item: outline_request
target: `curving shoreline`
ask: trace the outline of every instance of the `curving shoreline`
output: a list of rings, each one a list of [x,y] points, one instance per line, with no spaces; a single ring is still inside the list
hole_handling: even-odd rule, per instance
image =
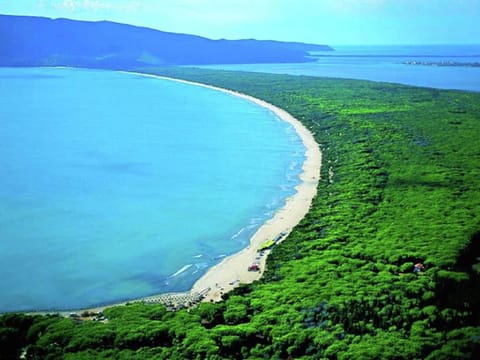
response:
[[[242,250],[224,259],[218,264],[209,269],[201,278],[197,280],[191,289],[190,293],[204,293],[203,301],[220,301],[223,294],[242,284],[247,284],[259,279],[262,275],[266,264],[266,260],[269,250],[265,251],[259,258],[257,249],[264,241],[276,238],[280,233],[284,232],[288,235],[292,229],[302,220],[309,210],[311,203],[317,192],[317,186],[320,178],[321,158],[321,151],[312,134],[302,123],[287,112],[269,103],[246,94],[206,84],[157,75],[133,72],[128,73],[199,86],[223,92],[250,101],[271,111],[282,120],[292,125],[305,146],[305,158],[300,176],[301,183],[295,187],[296,193],[287,198],[285,206],[276,212],[272,218],[262,225],[252,237],[248,246]],[[248,271],[248,266],[254,262],[258,263],[260,267],[260,272]]]
[[[29,313],[57,313],[68,316],[75,312],[102,312],[106,307],[119,306],[134,302],[155,303],[169,303],[172,297],[188,295],[198,298],[200,294],[203,301],[220,301],[223,295],[241,284],[247,284],[260,279],[265,269],[267,256],[270,250],[263,251],[263,255],[259,256],[257,249],[261,244],[267,240],[276,238],[282,232],[286,234],[282,240],[289,234],[293,227],[297,225],[309,211],[311,203],[317,192],[317,186],[320,178],[321,158],[321,151],[312,134],[301,122],[284,110],[264,101],[248,95],[234,91],[201,83],[157,75],[136,72],[118,71],[125,73],[199,86],[219,91],[248,100],[273,112],[276,116],[292,125],[305,147],[305,159],[302,166],[302,172],[299,176],[301,183],[295,187],[296,193],[286,199],[285,205],[274,214],[272,218],[265,222],[250,239],[250,244],[240,251],[225,258],[218,264],[209,269],[202,277],[195,282],[189,292],[169,294],[162,293],[140,298],[94,307],[61,311],[50,311],[28,312]],[[259,264],[260,271],[248,271],[248,266],[254,262]]]

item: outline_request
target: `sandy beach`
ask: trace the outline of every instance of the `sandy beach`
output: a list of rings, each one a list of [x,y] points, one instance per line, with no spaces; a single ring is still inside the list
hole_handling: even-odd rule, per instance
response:
[[[321,157],[321,151],[312,134],[296,119],[286,111],[264,101],[251,96],[226,89],[200,83],[149,74],[135,73],[135,74],[200,86],[224,92],[250,101],[271,111],[281,119],[291,124],[299,135],[306,149],[304,162],[302,167],[303,171],[300,176],[301,182],[296,188],[296,193],[287,199],[285,206],[276,212],[273,217],[260,227],[250,240],[250,246],[228,257],[212,268],[193,285],[191,292],[196,293],[204,292],[204,301],[220,301],[223,294],[242,284],[247,284],[259,279],[264,271],[269,250],[263,252],[263,256],[259,256],[258,247],[267,240],[276,238],[280,233],[284,232],[288,235],[294,226],[298,224],[308,212],[312,201],[317,191],[317,185],[320,177]],[[254,262],[259,265],[261,271],[248,271],[248,267]]]

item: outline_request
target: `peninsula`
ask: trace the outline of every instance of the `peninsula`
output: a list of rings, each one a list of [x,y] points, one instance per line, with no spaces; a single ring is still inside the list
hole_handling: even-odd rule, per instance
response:
[[[152,74],[208,84],[253,96],[286,110],[303,123],[322,146],[321,176],[315,197],[306,216],[270,254],[261,280],[239,287],[223,295],[224,301],[216,303],[205,302],[187,310],[168,312],[163,305],[136,304],[106,308],[98,321],[84,322],[52,315],[6,314],[0,318],[0,349],[16,359],[26,352],[29,357],[110,358],[116,357],[139,358],[304,358],[351,359],[356,357],[394,359],[475,358],[480,348],[479,305],[479,210],[478,141],[480,102],[477,93],[437,90],[363,81],[192,69],[150,68]]]

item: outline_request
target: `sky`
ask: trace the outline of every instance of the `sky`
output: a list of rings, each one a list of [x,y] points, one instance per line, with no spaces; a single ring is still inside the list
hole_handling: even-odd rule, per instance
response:
[[[243,39],[248,38],[306,42],[319,44],[340,45],[411,44],[480,44],[480,0],[0,0],[0,14],[41,16],[55,18],[66,18],[91,21],[106,20],[153,28],[164,31],[199,35],[213,39]]]

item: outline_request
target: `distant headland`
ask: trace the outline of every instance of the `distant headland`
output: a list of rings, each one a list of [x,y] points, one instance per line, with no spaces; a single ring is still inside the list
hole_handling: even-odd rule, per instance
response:
[[[334,49],[326,45],[248,39],[242,40],[214,40],[198,36],[165,32],[152,29],[105,21],[93,22],[25,16],[0,15],[0,66],[67,66],[120,69],[151,66],[250,63],[288,63],[313,61],[309,56],[309,51],[329,51]]]

